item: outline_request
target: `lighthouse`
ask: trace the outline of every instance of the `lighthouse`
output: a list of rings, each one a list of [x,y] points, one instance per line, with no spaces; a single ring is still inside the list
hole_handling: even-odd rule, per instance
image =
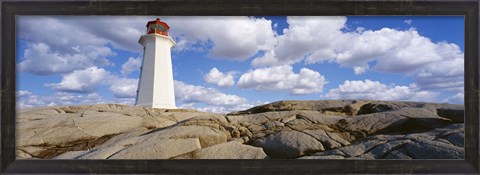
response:
[[[139,42],[143,47],[144,51],[140,77],[139,80],[136,99],[135,106],[142,106],[154,108],[176,108],[175,103],[174,87],[171,58],[171,48],[176,44],[168,34],[170,27],[158,18],[156,20],[147,22],[147,33],[140,37]]]

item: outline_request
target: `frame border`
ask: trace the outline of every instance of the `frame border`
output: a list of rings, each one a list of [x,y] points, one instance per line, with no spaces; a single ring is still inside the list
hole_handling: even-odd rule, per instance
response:
[[[379,173],[383,174],[388,173],[446,173],[479,174],[479,98],[480,94],[479,83],[479,0],[424,0],[414,1],[408,0],[380,1],[356,0],[352,1],[312,0],[265,0],[261,1],[251,0],[173,0],[139,1],[124,0],[120,1],[44,1],[20,1],[9,0],[0,2],[1,10],[1,28],[0,93],[0,156],[0,173],[68,173],[83,174],[100,173],[131,174],[135,173],[164,174],[298,174]],[[206,16],[273,16],[277,15],[302,16],[310,15],[314,16],[395,15],[455,15],[464,16],[465,26],[465,139],[465,160],[284,160],[280,159],[262,160],[15,160],[15,149],[16,59],[15,17],[18,15],[158,15],[165,16],[172,15],[195,16],[199,15]]]

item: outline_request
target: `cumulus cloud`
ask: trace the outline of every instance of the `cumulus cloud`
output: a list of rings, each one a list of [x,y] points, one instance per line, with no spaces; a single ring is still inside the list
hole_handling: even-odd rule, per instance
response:
[[[140,52],[142,47],[136,41],[141,34],[142,21],[135,22],[134,17],[128,17],[128,21],[121,17],[96,17],[44,16],[22,16],[18,18],[18,38],[27,43],[27,47],[19,64],[19,70],[39,75],[44,75],[68,73],[72,71],[82,69],[93,66],[106,66],[111,64],[108,58],[116,55],[111,47]],[[114,25],[116,30],[111,30]],[[135,25],[137,29],[130,27]]]
[[[141,65],[142,63],[142,59],[139,57],[136,58],[130,57],[127,62],[125,62],[122,66],[121,73],[124,75],[126,75],[133,72],[140,70]]]
[[[174,81],[175,94],[176,98],[177,105],[181,108],[187,108],[194,109],[207,112],[222,113],[226,113],[230,112],[235,111],[245,110],[260,104],[265,104],[266,102],[257,101],[253,102],[239,96],[231,94],[227,94],[223,93],[216,89],[212,88],[208,88],[200,86],[192,85],[179,81]]]
[[[418,85],[424,89],[431,90],[442,90],[459,91],[463,91],[464,85],[464,55],[456,45],[444,43],[444,47],[448,47],[444,50],[454,50],[457,52],[446,52],[442,54],[448,55],[452,59],[447,59],[427,65],[426,67],[417,74],[416,74],[414,78]],[[452,46],[455,49],[447,49]]]
[[[263,56],[255,58],[252,62],[252,66],[267,66],[288,65],[296,63],[304,59],[307,55],[316,53],[316,55],[320,55],[322,52],[322,59],[326,56],[333,56],[335,53],[330,48],[331,44],[341,36],[343,31],[339,30],[343,28],[347,19],[346,17],[287,17],[288,28],[283,30],[283,35],[276,36],[276,44],[273,49],[266,52]]]
[[[114,96],[118,98],[132,98],[136,96],[136,92],[138,83],[138,79],[126,78],[122,78],[102,68],[92,67],[86,69],[73,71],[72,73],[62,75],[62,80],[58,83],[49,83],[44,85],[58,91],[64,92],[83,93],[83,94],[95,92],[100,85],[110,86],[109,89]]]
[[[24,53],[24,57],[19,64],[20,70],[39,75],[61,74],[93,66],[106,66],[111,64],[107,58],[114,56],[115,52],[111,48],[119,49],[134,52],[142,52],[141,46],[137,42],[140,36],[146,32],[145,22],[155,19],[155,17],[140,16],[136,17],[121,17],[99,16],[94,17],[78,16],[23,16],[18,18],[19,29],[18,34],[19,39],[27,42],[27,48]],[[167,17],[163,18],[172,28],[171,35],[179,44],[173,49],[178,51],[190,50],[196,46],[200,47],[194,50],[203,50],[208,51],[208,55],[213,58],[232,60],[245,60],[255,55],[260,51],[269,50],[275,42],[271,21],[263,18],[243,17]],[[132,71],[126,68],[125,73]]]
[[[82,94],[65,92],[57,92],[52,95],[46,96],[39,96],[35,94],[29,94],[21,98],[17,99],[16,107],[21,109],[26,108],[38,107],[45,106],[56,106],[77,105],[94,104],[98,104],[109,103],[97,93]]]
[[[373,68],[380,71],[403,72],[409,72],[425,64],[442,60],[442,52],[447,48],[442,46],[443,43],[433,43],[430,39],[420,35],[414,27],[404,31],[387,28],[383,28],[379,30],[362,30],[350,32],[345,32],[341,30],[345,28],[346,22],[346,17],[288,17],[287,20],[289,27],[284,30],[284,34],[277,37],[278,42],[272,50],[252,61],[252,65],[257,66],[266,66],[292,64],[305,60],[308,63],[317,63],[325,61],[333,61],[345,67],[365,67],[368,62],[376,61],[376,65]]]
[[[271,90],[282,91],[288,91],[290,94],[297,95],[316,93],[322,92],[324,85],[328,83],[326,79],[320,73],[306,68],[302,68],[299,73],[294,73],[292,66],[274,66],[276,67],[261,68],[249,71],[243,74],[238,81],[237,86],[241,88],[251,88],[260,91],[267,91]]]
[[[17,98],[22,97],[28,96],[32,94],[32,92],[24,90],[17,90],[16,92],[16,96]]]
[[[29,44],[27,48],[24,52],[24,61],[21,61],[18,65],[20,71],[25,71],[33,74],[40,75],[48,75],[58,73],[68,73],[72,71],[85,68],[96,65],[101,66],[111,65],[111,62],[107,58],[107,57],[115,55],[109,47],[82,46],[72,47],[70,52],[66,53],[59,52],[58,50],[53,50],[47,45],[43,43],[37,43],[35,44]]]
[[[404,20],[404,23],[410,25],[411,25],[413,21],[411,20]]]
[[[275,46],[264,54],[256,58],[251,62],[252,66],[258,67],[287,65],[291,65],[303,61],[308,64],[312,64],[326,62],[334,62],[343,67],[347,67],[352,68],[355,74],[361,74],[367,71],[374,71],[398,73],[415,76],[419,86],[428,89],[443,83],[432,79],[436,79],[440,80],[449,77],[449,81],[453,79],[455,83],[459,82],[464,79],[461,74],[455,74],[446,72],[442,74],[442,68],[448,65],[456,65],[455,72],[459,68],[463,69],[463,53],[456,44],[448,43],[444,41],[440,42],[434,42],[422,35],[414,28],[403,30],[384,28],[377,30],[367,30],[363,28],[353,31],[345,30],[347,17],[287,17],[288,28],[283,30],[283,34],[276,37],[276,42]],[[429,77],[426,79],[421,79],[424,77]]]
[[[369,69],[369,65],[367,64],[363,66],[354,66],[353,70],[354,70],[355,75],[363,74],[364,73]]]
[[[444,102],[456,104],[464,104],[464,93],[462,92],[460,92],[456,94],[445,99]]]
[[[388,85],[382,83],[378,81],[372,81],[367,79],[363,81],[359,80],[348,80],[343,83],[336,88],[329,90],[325,97],[333,99],[359,99],[382,100],[390,100],[413,101],[434,101],[438,94],[433,92],[420,90],[414,83],[408,86]]]
[[[188,50],[193,47],[198,46],[208,49],[208,55],[214,58],[232,60],[245,60],[253,56],[258,52],[263,50],[267,50],[271,48],[275,42],[274,36],[275,34],[273,30],[271,21],[263,18],[248,17],[242,16],[236,16],[232,17],[166,17],[162,18],[172,27],[171,33],[176,39],[178,44],[174,49],[179,51],[184,50]]]
[[[180,81],[174,81],[175,92],[176,100],[180,102],[186,103],[190,103],[201,102],[209,105],[226,106],[233,106],[240,105],[248,101],[244,98],[236,95],[222,93],[216,89],[203,87],[202,86],[190,85]]]
[[[243,104],[236,106],[228,107],[230,106],[212,106],[214,105],[208,106],[198,106],[198,104],[196,103],[186,103],[181,105],[180,108],[194,109],[197,110],[207,112],[222,114],[224,114],[235,111],[239,111],[248,109],[258,105],[270,103],[268,102],[262,102],[259,101],[255,102],[251,102]]]
[[[90,93],[96,90],[95,87],[100,84],[107,84],[112,79],[113,75],[109,72],[102,68],[91,67],[86,69],[73,71],[73,72],[68,74],[62,75],[62,79],[60,83],[55,83],[45,84],[45,86],[52,88],[52,89],[67,92],[86,93]]]
[[[154,19],[154,17],[142,16],[94,16],[96,17],[88,16],[22,16],[18,18],[19,22],[19,38],[33,42],[41,41],[50,46],[55,50],[65,51],[72,47],[89,45],[96,46],[103,46],[110,43],[114,48],[137,52],[142,52],[141,47],[137,42],[140,36],[145,33],[146,27],[145,28],[146,21]]]
[[[124,78],[115,78],[112,82],[110,87],[110,91],[112,92],[115,97],[120,98],[135,98],[137,94],[136,92],[137,90],[138,83],[138,79]]]
[[[214,84],[220,87],[228,87],[233,86],[235,82],[234,80],[234,76],[232,76],[236,73],[232,72],[224,73],[219,71],[216,67],[214,67],[203,77],[206,82],[209,83]]]

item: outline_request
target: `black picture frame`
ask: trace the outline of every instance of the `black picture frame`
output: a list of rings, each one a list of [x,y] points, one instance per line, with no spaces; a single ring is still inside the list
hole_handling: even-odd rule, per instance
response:
[[[327,174],[360,173],[377,174],[396,173],[405,174],[418,173],[479,174],[479,63],[479,0],[457,0],[383,1],[330,1],[308,0],[171,0],[145,1],[22,1],[6,0],[1,2],[1,57],[0,90],[1,94],[0,121],[0,173],[41,173],[45,174],[62,173],[87,174],[92,173],[129,174],[237,174]],[[316,16],[372,15],[457,15],[464,16],[465,23],[465,160],[278,160],[274,159],[270,160],[15,160],[15,117],[16,63],[15,56],[16,52],[15,15],[152,15],[165,16],[169,15],[202,16],[271,16],[282,15],[303,16],[307,15]]]

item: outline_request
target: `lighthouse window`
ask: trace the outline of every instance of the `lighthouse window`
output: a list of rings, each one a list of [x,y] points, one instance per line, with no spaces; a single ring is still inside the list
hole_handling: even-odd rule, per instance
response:
[[[157,25],[157,30],[164,32],[166,31],[166,28],[162,25]]]
[[[150,25],[149,28],[149,33],[156,31],[155,30],[155,25]]]

